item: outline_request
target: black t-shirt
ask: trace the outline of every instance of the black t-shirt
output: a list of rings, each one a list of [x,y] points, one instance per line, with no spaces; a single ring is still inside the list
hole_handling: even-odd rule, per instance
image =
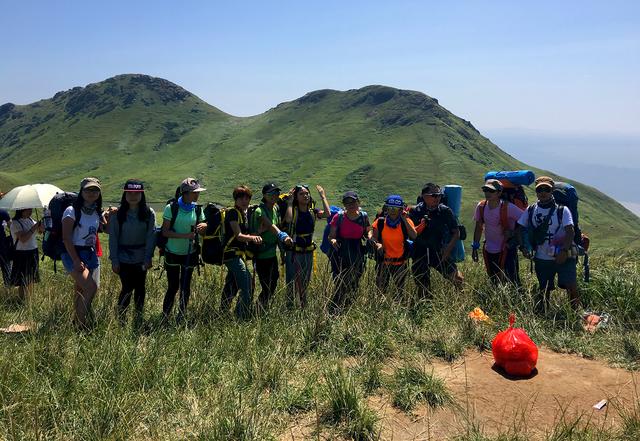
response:
[[[440,204],[436,209],[428,210],[424,203],[420,203],[410,211],[409,216],[417,227],[423,218],[427,217],[427,225],[414,242],[415,253],[420,254],[421,250],[424,252],[427,248],[434,250],[441,250],[446,243],[450,240],[451,234],[455,232],[458,228],[458,223],[452,210],[444,204]]]
[[[242,234],[248,234],[248,224],[246,215],[235,208],[229,208],[225,215],[225,244],[233,237],[233,231],[230,225],[231,222],[238,222],[239,227]],[[228,252],[225,253],[225,260],[234,257],[236,250],[245,250],[247,245],[245,242],[242,242],[235,238],[227,245]]]

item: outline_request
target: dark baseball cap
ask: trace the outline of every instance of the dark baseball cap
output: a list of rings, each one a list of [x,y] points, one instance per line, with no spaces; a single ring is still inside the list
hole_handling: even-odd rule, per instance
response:
[[[342,199],[343,202],[347,200],[348,199],[355,199],[353,200],[359,201],[359,197],[356,191],[348,191],[344,193]]]
[[[281,190],[275,183],[271,182],[264,185],[262,189],[262,194],[265,194],[274,192],[278,191],[279,193]]]
[[[129,180],[128,179],[124,185],[123,191],[127,192],[144,192],[144,187],[143,182],[138,180],[132,179]]]

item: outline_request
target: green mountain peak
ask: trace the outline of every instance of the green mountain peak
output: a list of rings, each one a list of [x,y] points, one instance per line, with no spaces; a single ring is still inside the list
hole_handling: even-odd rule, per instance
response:
[[[462,221],[469,225],[474,206],[482,196],[480,189],[486,171],[531,168],[507,154],[480,133],[470,122],[456,116],[440,105],[438,100],[420,92],[375,85],[344,91],[326,89],[310,92],[297,99],[280,104],[262,114],[246,118],[235,117],[222,112],[171,81],[144,75],[128,74],[58,93],[54,97],[23,106],[4,104],[0,111],[0,189],[28,182],[50,182],[67,189],[75,189],[83,176],[96,175],[103,181],[106,199],[119,201],[121,185],[129,177],[144,179],[151,200],[162,201],[171,196],[178,182],[188,175],[202,180],[209,190],[202,199],[231,203],[230,195],[232,187],[243,182],[258,190],[267,181],[275,180],[284,188],[303,182],[326,186],[330,202],[337,203],[342,192],[348,189],[358,190],[366,211],[375,212],[387,194],[398,193],[412,203],[423,183],[458,184],[464,186]],[[596,239],[626,244],[639,242],[640,221],[622,206],[598,191],[547,171],[533,168],[535,172],[575,183],[581,197],[581,220]]]

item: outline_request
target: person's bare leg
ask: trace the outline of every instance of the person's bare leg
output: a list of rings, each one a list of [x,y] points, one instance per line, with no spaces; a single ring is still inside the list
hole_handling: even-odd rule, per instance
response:
[[[91,276],[89,270],[85,268],[82,272],[72,271],[71,276],[75,282],[75,300],[74,298],[76,321],[80,327],[86,328],[88,324],[87,322],[88,316],[93,299],[97,290],[97,286]]]

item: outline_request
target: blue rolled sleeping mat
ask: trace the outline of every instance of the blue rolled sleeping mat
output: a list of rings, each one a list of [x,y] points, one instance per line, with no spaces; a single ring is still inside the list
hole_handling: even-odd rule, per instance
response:
[[[531,185],[535,180],[535,175],[533,171],[527,170],[520,170],[518,171],[489,171],[485,176],[485,181],[489,179],[507,180],[508,181],[515,185]]]
[[[462,187],[458,185],[446,185],[444,188],[444,192],[447,200],[447,204],[452,210],[457,219],[459,219],[461,207],[462,195]],[[456,244],[451,256],[452,260],[456,262],[462,262],[465,257],[465,252],[463,242],[459,240]]]

